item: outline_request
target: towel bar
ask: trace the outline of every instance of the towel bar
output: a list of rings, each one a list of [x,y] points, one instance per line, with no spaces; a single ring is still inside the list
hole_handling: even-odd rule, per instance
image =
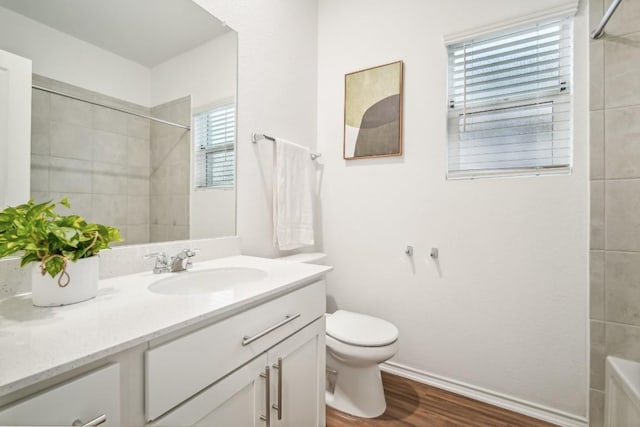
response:
[[[276,139],[275,138],[267,135],[266,134],[252,133],[252,141],[254,144],[261,140],[265,139],[270,141],[275,143]],[[316,160],[317,158],[321,157],[321,153],[317,153],[311,152],[310,155],[312,160]]]

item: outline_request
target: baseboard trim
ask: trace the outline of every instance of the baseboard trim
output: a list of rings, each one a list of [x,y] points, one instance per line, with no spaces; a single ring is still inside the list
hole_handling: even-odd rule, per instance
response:
[[[589,427],[587,419],[510,396],[488,390],[458,381],[415,369],[393,362],[386,362],[380,365],[383,371],[439,388],[518,413],[565,427]]]

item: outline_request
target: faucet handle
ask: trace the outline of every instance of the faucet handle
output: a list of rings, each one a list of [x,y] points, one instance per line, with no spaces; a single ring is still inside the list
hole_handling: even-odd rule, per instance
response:
[[[183,252],[187,258],[187,263],[186,261],[185,269],[190,269],[193,265],[191,259],[192,258],[198,254],[199,250],[200,249],[184,249]]]
[[[199,252],[201,250],[197,249],[185,249],[184,248],[183,253],[189,258],[196,256]]]
[[[156,252],[154,253],[147,254],[143,256],[144,259],[148,259],[155,258],[156,262],[153,271],[156,275],[157,274],[169,271],[168,259],[165,252]]]
[[[162,262],[166,264],[167,262],[167,256],[165,252],[156,252],[148,254],[147,254],[143,256],[144,260],[149,259],[155,258],[157,263],[158,262]]]

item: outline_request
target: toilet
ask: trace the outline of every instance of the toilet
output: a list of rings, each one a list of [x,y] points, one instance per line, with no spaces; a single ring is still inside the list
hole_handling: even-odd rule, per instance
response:
[[[375,317],[338,309],[335,313],[326,315],[326,343],[327,353],[326,361],[328,373],[328,389],[326,393],[326,403],[336,409],[359,417],[374,418],[384,413],[386,404],[379,366],[378,365],[394,356],[398,349],[398,329],[391,323]]]
[[[398,349],[398,329],[390,322],[368,315],[338,309],[335,313],[325,315],[326,323],[326,355],[327,377],[326,404],[340,411],[360,417],[373,418],[383,414],[386,409],[386,404],[379,366],[378,365],[394,356]],[[304,253],[281,258],[287,261],[322,264],[327,256],[322,253]]]

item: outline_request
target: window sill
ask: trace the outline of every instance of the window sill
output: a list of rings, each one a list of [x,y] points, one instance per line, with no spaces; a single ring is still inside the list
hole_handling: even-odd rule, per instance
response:
[[[572,171],[571,166],[555,166],[551,167],[523,168],[496,170],[490,170],[482,171],[478,170],[474,171],[448,172],[446,178],[448,180],[467,180],[484,179],[507,178],[520,178],[546,176],[571,175]]]
[[[216,190],[223,191],[231,191],[235,190],[235,186],[216,186],[212,187],[198,187],[194,188],[194,191],[212,191]]]

